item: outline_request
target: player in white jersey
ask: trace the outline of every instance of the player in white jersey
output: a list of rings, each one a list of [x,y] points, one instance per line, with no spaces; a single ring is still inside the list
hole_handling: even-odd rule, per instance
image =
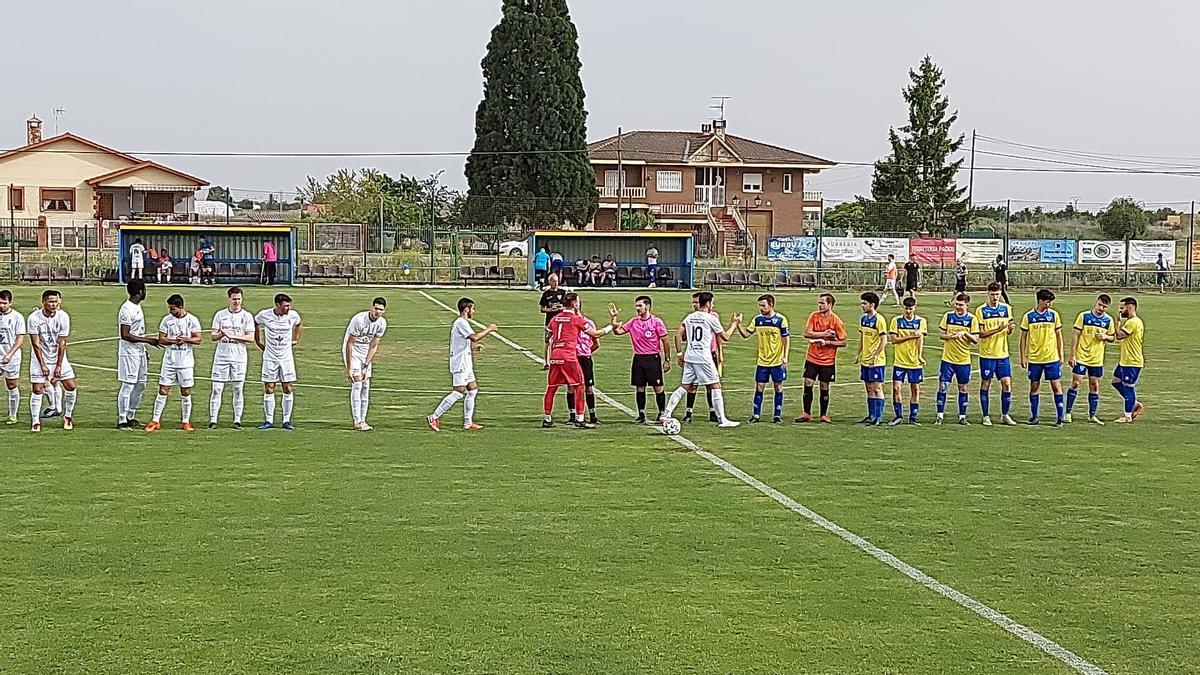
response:
[[[254,342],[254,317],[243,309],[243,290],[236,286],[227,290],[228,306],[216,313],[212,321],[211,338],[217,345],[213,360],[211,374],[212,386],[209,411],[209,428],[216,428],[225,386],[230,384],[233,390],[231,396],[234,415],[233,428],[240,429],[244,406],[244,389],[247,367],[247,345]]]
[[[131,274],[130,279],[144,279],[144,265],[146,252],[146,248],[139,237],[137,238],[128,250],[130,261]]]
[[[713,314],[713,293],[701,291],[696,298],[698,309],[685,318],[675,336],[675,343],[678,354],[678,363],[683,369],[681,385],[671,396],[664,414],[669,418],[681,400],[689,393],[694,393],[700,384],[712,392],[713,406],[721,428],[736,428],[740,423],[728,419],[725,414],[719,374],[712,353],[714,337],[720,343],[727,342],[740,323],[741,314],[733,315],[733,322],[728,330],[723,329],[719,319]],[[685,341],[686,349],[682,345]]]
[[[41,428],[39,409],[47,386],[53,387],[56,382],[63,385],[63,430],[73,430],[73,412],[77,397],[75,375],[67,357],[67,339],[70,333],[70,319],[67,313],[59,308],[62,296],[58,290],[48,289],[42,293],[42,308],[32,313],[27,320],[27,329],[31,339],[33,357],[30,361],[30,378],[33,391],[30,401],[32,424],[31,431],[38,432]]]
[[[4,379],[8,394],[8,411],[7,424],[11,425],[16,424],[20,398],[19,381],[22,358],[22,347],[26,332],[25,318],[21,313],[12,309],[12,293],[8,290],[0,290],[0,374]]]
[[[118,413],[117,429],[136,429],[142,426],[136,419],[136,412],[146,385],[148,372],[148,362],[145,345],[159,346],[157,335],[146,337],[144,316],[141,304],[146,297],[146,286],[142,279],[138,278],[127,282],[128,300],[121,306],[118,316],[118,354],[117,365],[119,388],[117,401]]]
[[[386,299],[377,296],[372,302],[372,309],[354,314],[345,332],[342,353],[347,376],[351,384],[350,404],[355,429],[359,431],[372,431],[366,420],[369,406],[369,389],[373,363],[381,340],[387,328],[387,321],[383,317],[386,310]]]
[[[463,297],[457,303],[459,317],[454,321],[451,331],[449,353],[449,362],[452,379],[452,390],[439,404],[432,415],[426,419],[432,431],[440,431],[440,417],[444,414],[457,402],[464,399],[464,430],[477,430],[483,427],[474,422],[473,416],[478,387],[473,369],[472,350],[482,350],[481,341],[498,329],[494,323],[477,332],[473,331],[471,322],[475,311],[473,299]]]
[[[261,379],[264,385],[264,395],[263,404],[265,420],[258,428],[266,430],[274,427],[275,395],[276,384],[281,384],[283,389],[282,406],[282,429],[295,430],[291,420],[293,407],[293,388],[297,378],[293,351],[293,347],[299,344],[302,328],[301,316],[291,308],[292,300],[288,295],[280,293],[274,297],[275,307],[262,310],[255,316],[255,343],[263,352]]]
[[[167,300],[169,313],[161,320],[158,331],[158,341],[165,349],[160,375],[158,393],[155,400],[152,421],[145,426],[146,433],[160,430],[161,417],[173,386],[179,386],[181,398],[181,429],[189,432],[195,430],[190,421],[192,407],[191,390],[194,386],[194,373],[195,367],[194,348],[201,343],[201,326],[198,319],[186,311],[183,296],[174,293]]]

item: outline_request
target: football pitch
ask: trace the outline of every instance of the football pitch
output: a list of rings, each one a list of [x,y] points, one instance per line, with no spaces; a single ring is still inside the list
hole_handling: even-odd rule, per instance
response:
[[[306,329],[297,352],[296,432],[254,430],[262,416],[257,351],[251,350],[244,430],[230,429],[227,394],[220,429],[207,431],[208,379],[196,381],[193,434],[178,430],[179,400],[173,391],[159,434],[116,430],[116,315],[125,293],[120,288],[67,287],[62,302],[72,318],[71,355],[81,390],[72,433],[50,419],[37,435],[28,433],[28,380],[22,377],[21,425],[0,428],[0,672],[437,672],[1200,673],[1200,485],[1196,326],[1200,297],[1138,294],[1148,360],[1138,389],[1147,411],[1134,425],[1086,425],[1082,395],[1072,426],[1052,430],[1053,402],[1045,392],[1042,427],[933,427],[937,338],[931,335],[920,427],[862,428],[864,403],[851,348],[842,351],[831,407],[835,425],[791,425],[800,408],[803,341],[795,343],[783,426],[763,424],[722,431],[707,423],[702,394],[682,444],[649,427],[630,425],[629,339],[607,336],[596,354],[600,428],[541,430],[542,325],[535,292],[502,290],[290,288]],[[481,432],[460,431],[461,403],[448,412],[438,435],[424,421],[448,389],[447,347],[452,305],[465,294],[477,302],[476,320],[501,326],[476,357]],[[347,321],[377,294],[387,297],[389,329],[375,362],[369,433],[352,432],[340,348]],[[753,387],[754,342],[733,338],[724,369],[727,409],[734,420],[748,417]],[[177,287],[205,329],[225,299],[224,288]],[[608,301],[632,316],[634,291],[584,290],[584,313],[602,322]],[[816,293],[778,293],[778,308],[798,331],[816,302]],[[688,293],[657,292],[654,309],[672,328],[691,307]],[[754,316],[756,292],[717,292],[716,310]],[[1066,326],[1092,303],[1093,294],[1062,294],[1056,303]],[[1110,346],[1100,416],[1114,420],[1122,402],[1107,383],[1118,351]],[[166,290],[152,286],[144,306],[148,331],[166,314]],[[837,308],[856,341],[857,293],[840,292]],[[936,326],[946,294],[923,296],[918,312]],[[1027,417],[1027,383],[1016,373],[1013,417]],[[138,418],[148,420],[161,352],[151,350],[151,383]],[[15,306],[28,315],[43,288],[17,287]],[[248,288],[246,309],[269,307],[272,289]],[[197,376],[207,375],[214,347],[207,339],[197,351]],[[1027,290],[1012,296],[1016,312],[1033,305]],[[978,422],[978,389],[971,382],[971,419]],[[668,393],[679,381],[675,367],[667,376]]]

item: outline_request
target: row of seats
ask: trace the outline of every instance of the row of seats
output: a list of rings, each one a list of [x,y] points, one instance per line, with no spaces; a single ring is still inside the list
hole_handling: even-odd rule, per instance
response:
[[[80,283],[87,280],[83,268],[67,268],[63,267],[47,268],[32,267],[25,270],[22,276],[23,281],[28,283],[49,282],[61,282]]]
[[[750,272],[725,272],[707,271],[704,276],[702,285],[712,289],[721,286],[736,286],[744,288],[815,288],[817,283],[816,274],[806,273],[777,274]]]
[[[496,266],[487,267],[481,266],[460,266],[459,271],[459,277],[464,286],[469,283],[503,283],[511,287],[516,280],[515,268],[511,267],[500,268]]]
[[[349,285],[357,279],[357,268],[352,265],[343,266],[318,264],[312,265],[301,263],[297,268],[297,278],[303,283],[309,280],[343,280]]]

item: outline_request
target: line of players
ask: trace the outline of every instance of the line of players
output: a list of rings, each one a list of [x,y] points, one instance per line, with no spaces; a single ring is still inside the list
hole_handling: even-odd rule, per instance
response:
[[[249,343],[263,351],[261,374],[264,418],[258,429],[274,428],[277,387],[282,389],[282,429],[293,430],[294,389],[297,378],[293,348],[299,344],[303,326],[288,294],[274,295],[274,306],[253,314],[243,309],[243,290],[235,286],[227,291],[228,305],[213,316],[209,338],[217,344],[212,362],[209,428],[216,428],[225,388],[230,388],[234,428],[241,428]],[[149,433],[161,429],[161,418],[172,389],[178,388],[181,402],[181,429],[191,432],[192,390],[195,384],[195,347],[203,343],[200,321],[187,311],[182,295],[174,294],[167,299],[168,313],[161,319],[157,333],[147,335],[142,303],[146,297],[145,282],[137,278],[127,284],[128,299],[118,312],[118,429],[137,429],[143,426],[136,418],[149,373],[148,346],[164,349],[151,421],[144,426]],[[0,290],[0,369],[8,390],[8,425],[16,424],[20,397],[19,384],[23,339],[29,334],[32,351],[29,372],[33,393],[29,401],[33,432],[41,431],[41,397],[56,385],[62,385],[63,428],[71,431],[77,392],[75,374],[67,357],[70,317],[61,307],[61,293],[53,289],[42,292],[42,306],[26,319],[12,308],[12,293]],[[367,422],[372,366],[380,341],[387,329],[385,299],[374,298],[371,309],[354,314],[346,330],[342,353],[350,386],[351,412],[355,430],[372,431]]]

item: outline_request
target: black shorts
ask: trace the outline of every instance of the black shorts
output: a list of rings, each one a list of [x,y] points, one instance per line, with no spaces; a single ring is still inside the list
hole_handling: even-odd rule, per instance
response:
[[[584,385],[588,387],[593,387],[595,383],[594,372],[594,362],[592,357],[579,355],[578,359],[584,378]]]
[[[956,279],[954,290],[957,292],[966,292],[966,279]]]
[[[1165,285],[1167,282],[1167,272],[1156,272],[1156,284],[1161,285]]]
[[[836,365],[819,365],[807,360],[804,366],[803,378],[807,380],[815,380],[820,382],[831,383],[835,381],[836,377]]]
[[[636,354],[633,358],[631,369],[631,386],[638,387],[663,387],[663,373],[661,356],[657,354]]]

